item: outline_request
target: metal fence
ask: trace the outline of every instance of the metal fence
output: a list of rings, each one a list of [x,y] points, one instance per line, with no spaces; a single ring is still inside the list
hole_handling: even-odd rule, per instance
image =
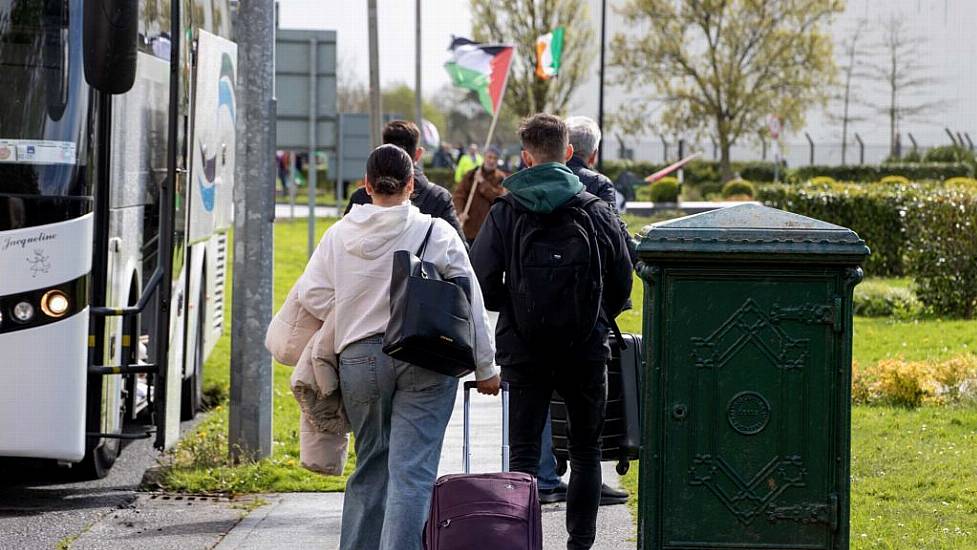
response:
[[[879,164],[890,156],[890,144],[864,143],[854,140],[846,144],[843,160],[841,142],[809,141],[803,139],[799,141],[795,139],[781,145],[781,158],[791,167],[811,165]],[[604,151],[604,159],[626,159],[659,163],[673,161],[692,152],[701,152],[704,159],[719,160],[720,153],[718,145],[713,143],[679,142],[675,140],[642,138],[621,140],[608,135]],[[774,161],[774,152],[770,143],[737,145],[731,148],[731,159],[735,161]],[[948,140],[944,143],[920,144],[901,147],[904,155],[915,149],[921,155],[934,146],[949,145],[953,143]],[[960,141],[964,146],[973,150],[975,146],[967,141]]]

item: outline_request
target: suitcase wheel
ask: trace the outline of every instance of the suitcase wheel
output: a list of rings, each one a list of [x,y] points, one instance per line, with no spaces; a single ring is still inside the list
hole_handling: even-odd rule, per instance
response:
[[[568,461],[564,458],[557,458],[557,461],[555,471],[558,476],[563,476],[567,472],[568,466]]]
[[[627,460],[619,460],[616,466],[616,472],[620,475],[625,475],[629,471],[630,467],[630,462]]]

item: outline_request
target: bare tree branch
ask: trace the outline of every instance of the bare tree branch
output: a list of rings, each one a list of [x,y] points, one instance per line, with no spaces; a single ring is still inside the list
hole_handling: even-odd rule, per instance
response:
[[[868,67],[867,74],[884,83],[887,91],[888,101],[876,104],[875,112],[888,117],[890,124],[890,157],[897,157],[901,156],[899,135],[901,122],[916,119],[930,113],[946,103],[939,101],[910,101],[913,96],[925,93],[930,86],[939,82],[930,72],[930,67],[922,61],[919,49],[926,42],[926,38],[913,32],[905,18],[901,16],[892,16],[884,21],[878,48],[885,54],[885,59]]]
[[[617,81],[630,91],[650,86],[661,105],[661,123],[666,131],[688,135],[708,133],[720,144],[723,178],[730,177],[729,150],[740,138],[754,138],[767,115],[778,114],[794,127],[800,126],[809,107],[827,101],[836,70],[826,26],[844,7],[839,0],[683,0],[629,0],[618,11],[635,31],[617,33],[610,48]],[[635,104],[626,111],[633,116]]]
[[[513,43],[516,48],[504,102],[506,107],[520,117],[543,111],[562,113],[567,109],[572,93],[591,71],[596,52],[587,5],[583,0],[470,0],[472,12],[474,38],[480,41]],[[536,57],[535,43],[538,37],[553,30],[557,25],[565,28],[565,40],[559,76],[542,81],[535,75]]]

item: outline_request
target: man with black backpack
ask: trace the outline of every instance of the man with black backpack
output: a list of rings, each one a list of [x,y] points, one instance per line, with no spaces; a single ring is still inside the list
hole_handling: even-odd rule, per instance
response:
[[[510,193],[497,199],[472,248],[472,260],[488,309],[501,312],[496,332],[497,359],[511,392],[510,437],[512,470],[537,475],[540,451],[540,439],[554,389],[565,399],[568,408],[571,474],[567,497],[568,549],[589,549],[594,542],[601,483],[599,438],[602,430],[606,397],[606,364],[611,354],[607,338],[615,316],[624,308],[631,291],[632,265],[617,217],[606,203],[586,192],[579,179],[565,164],[573,155],[564,121],[550,114],[538,114],[526,120],[519,131],[523,147],[522,158],[527,168],[506,179],[503,185]]]

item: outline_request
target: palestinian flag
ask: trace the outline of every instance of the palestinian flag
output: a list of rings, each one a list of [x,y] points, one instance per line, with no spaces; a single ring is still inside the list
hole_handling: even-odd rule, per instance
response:
[[[564,28],[561,26],[556,28],[552,31],[539,37],[536,42],[537,63],[535,72],[538,77],[543,80],[547,80],[558,75],[564,43]]]
[[[513,46],[501,44],[482,44],[465,38],[453,37],[449,50],[452,52],[452,59],[445,64],[445,68],[451,77],[454,85],[477,92],[481,103],[488,113],[494,116],[500,107],[513,54]]]

